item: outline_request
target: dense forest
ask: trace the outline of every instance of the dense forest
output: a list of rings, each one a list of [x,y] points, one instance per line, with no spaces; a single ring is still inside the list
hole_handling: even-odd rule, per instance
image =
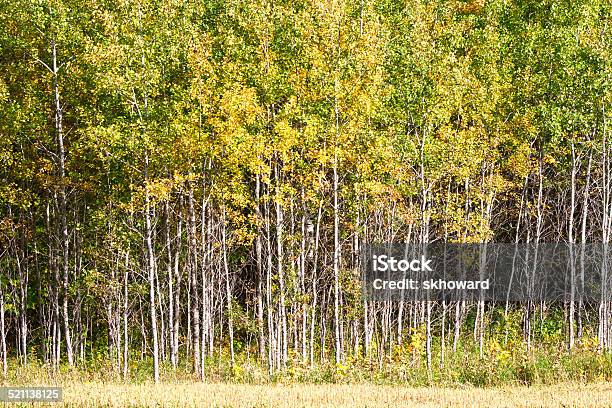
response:
[[[612,150],[609,119],[612,115],[612,5],[611,1],[452,0],[3,0],[0,4],[0,356],[5,376],[13,365],[43,364],[49,368],[103,366],[128,379],[143,363],[151,379],[178,369],[203,379],[222,366],[239,379],[250,363],[268,376],[294,375],[328,365],[334,378],[350,375],[355,367],[365,367],[369,376],[395,366],[404,371],[422,367],[431,379],[446,369],[466,369],[466,354],[494,365],[493,370],[523,363],[522,380],[530,358],[547,349],[553,360],[588,358],[599,378],[612,378],[612,302],[519,303],[410,301],[390,303],[366,299],[362,292],[360,249],[366,243],[399,242],[609,243],[612,237]]]

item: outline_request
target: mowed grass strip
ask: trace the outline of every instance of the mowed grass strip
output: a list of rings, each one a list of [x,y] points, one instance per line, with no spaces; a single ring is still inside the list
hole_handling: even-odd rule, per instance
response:
[[[158,385],[150,384],[76,383],[64,386],[64,402],[47,405],[55,407],[264,407],[352,407],[498,407],[612,407],[612,383],[602,383],[583,385],[570,383],[547,386],[484,388],[463,387],[459,388],[415,388],[395,386],[381,386],[366,384],[342,385],[325,384],[267,385],[183,383]]]

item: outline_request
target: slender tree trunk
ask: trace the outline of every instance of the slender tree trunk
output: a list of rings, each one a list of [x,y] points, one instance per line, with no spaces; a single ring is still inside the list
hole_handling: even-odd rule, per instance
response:
[[[233,315],[233,299],[231,291],[229,267],[228,263],[226,230],[227,226],[226,211],[224,206],[223,211],[223,217],[221,229],[222,233],[222,240],[221,238],[222,249],[223,265],[225,276],[225,287],[227,302],[228,329],[229,333],[230,361],[231,367],[233,368],[235,363],[234,350],[234,338]]]
[[[155,285],[155,257],[153,248],[152,229],[152,209],[150,201],[148,181],[148,152],[145,151],[145,229],[147,256],[147,268],[148,274],[150,313],[152,337],[153,351],[154,377],[155,384],[159,383],[159,355],[158,332],[157,321]]]
[[[66,180],[65,161],[66,155],[64,146],[63,115],[60,99],[59,80],[58,76],[59,72],[57,57],[57,47],[54,39],[51,44],[52,50],[52,60],[53,82],[55,121],[58,153],[57,154],[60,180],[59,187],[59,213],[61,233],[62,253],[62,265],[63,271],[62,286],[63,292],[62,305],[64,329],[64,333],[66,341],[68,363],[71,367],[74,362],[68,310],[69,261],[69,238],[67,222],[67,215]]]
[[[299,291],[300,297],[299,308],[301,312],[301,347],[302,361],[307,361],[307,322],[308,316],[307,307],[307,303],[303,300],[306,295],[306,286],[305,281],[306,267],[307,245],[308,230],[307,223],[307,215],[304,186],[301,190],[302,217],[301,215],[301,230],[300,253],[298,261],[299,279]]]
[[[261,227],[262,219],[260,204],[261,196],[261,187],[260,174],[257,173],[256,178],[255,197],[255,201],[257,230],[257,234],[255,242],[255,253],[257,284],[256,292],[257,314],[258,342],[259,348],[259,357],[262,363],[265,361],[266,342],[264,328],[264,316],[263,293],[263,281],[264,277],[262,260],[262,241],[261,241],[263,232]]]
[[[0,282],[0,351],[2,354],[2,367],[3,377],[6,378],[8,372],[7,357],[6,333],[5,318],[5,307],[4,292],[2,282]]]
[[[266,237],[266,305],[267,317],[268,339],[268,363],[269,375],[273,374],[275,368],[276,352],[277,354],[274,330],[272,291],[272,266],[273,268],[272,257],[271,230],[270,221],[270,214],[269,203],[265,201],[265,215]]]
[[[166,218],[165,229],[166,246],[167,256],[167,272],[168,294],[168,306],[169,348],[170,360],[174,371],[177,367],[176,362],[175,342],[174,338],[175,334],[174,327],[174,282],[173,265],[172,248],[170,218],[171,218],[169,200],[165,200],[165,214]]]
[[[334,222],[334,241],[333,264],[334,294],[334,335],[335,357],[336,364],[342,361],[341,339],[340,328],[340,312],[339,308],[340,288],[339,273],[340,275],[340,250],[339,227],[338,189],[338,173],[337,164],[338,158],[336,152],[334,157],[333,178]]]
[[[128,370],[129,354],[129,339],[128,335],[129,331],[128,322],[129,309],[128,292],[129,266],[129,250],[126,250],[125,255],[125,260],[123,282],[123,344],[123,376],[124,380],[127,380],[129,372]]]
[[[189,229],[188,227],[190,263],[191,287],[192,294],[191,299],[192,329],[192,339],[193,371],[199,376],[201,367],[200,360],[200,302],[200,298],[198,274],[198,251],[196,237],[196,224],[193,189],[190,187],[188,195]]]
[[[602,159],[602,186],[603,190],[602,195],[602,240],[604,252],[604,256],[601,263],[601,282],[607,282],[608,268],[608,258],[607,254],[609,247],[610,237],[612,230],[612,177],[610,174],[610,164],[607,129],[607,119],[604,105],[602,109],[603,122]],[[608,305],[606,285],[603,285],[599,307],[599,322],[598,327],[599,351],[604,352],[607,347],[608,317]]]
[[[203,181],[202,188],[201,217],[201,240],[200,244],[201,254],[200,270],[201,290],[201,335],[200,358],[200,378],[203,382],[205,378],[206,352],[208,338],[210,331],[210,320],[211,310],[209,289],[210,281],[210,266],[212,263],[211,251],[208,251],[207,242],[211,242],[211,228],[210,215],[208,211],[208,199],[205,194],[205,184]]]
[[[582,211],[581,234],[580,273],[580,293],[578,311],[578,334],[577,334],[579,341],[583,335],[583,329],[582,312],[584,307],[583,300],[584,287],[586,254],[587,228],[587,221],[589,205],[589,199],[591,176],[592,156],[592,152],[589,152],[589,158],[586,173],[586,179],[583,197]]]
[[[569,337],[568,348],[570,351],[573,349],[575,340],[575,296],[576,270],[574,244],[575,244],[574,233],[574,220],[575,208],[576,186],[576,155],[574,142],[572,139],[571,146],[572,163],[571,170],[570,210],[568,225],[568,233],[570,249],[570,289],[569,310],[569,314],[568,318],[569,322]]]
[[[173,367],[177,367],[179,363],[179,346],[180,312],[180,298],[182,279],[182,274],[180,270],[180,257],[182,242],[182,226],[183,220],[182,216],[183,202],[183,194],[179,194],[179,199],[177,215],[178,220],[176,230],[176,244],[174,254],[174,274],[176,281],[176,288],[174,300],[175,309],[174,314],[175,319],[172,326],[174,343],[173,350],[173,354],[172,358],[174,362]]]
[[[279,303],[279,307],[281,330],[280,344],[281,348],[281,363],[284,367],[288,358],[287,312],[286,311],[285,288],[284,253],[283,249],[284,243],[284,212],[280,201],[281,199],[279,188],[281,181],[280,171],[277,164],[275,168],[276,181],[277,185],[276,190],[276,200],[275,204],[276,214],[277,255],[277,268],[279,283],[279,292],[280,296]]]

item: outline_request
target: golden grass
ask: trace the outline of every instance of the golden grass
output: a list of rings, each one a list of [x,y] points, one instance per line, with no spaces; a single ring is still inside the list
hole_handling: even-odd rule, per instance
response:
[[[352,407],[537,407],[612,407],[612,383],[602,383],[583,385],[572,383],[546,386],[485,388],[464,387],[454,388],[417,388],[394,386],[380,386],[368,384],[342,385],[324,384],[268,385],[180,383],[172,384],[119,384],[91,382],[64,384],[64,403],[48,404],[54,407],[264,407]]]

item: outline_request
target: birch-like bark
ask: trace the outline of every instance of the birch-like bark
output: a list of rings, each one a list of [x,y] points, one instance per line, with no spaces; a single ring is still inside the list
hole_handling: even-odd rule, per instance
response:
[[[233,307],[233,299],[231,291],[231,284],[228,261],[227,246],[227,231],[226,233],[227,224],[226,211],[224,206],[223,211],[223,216],[221,230],[222,235],[221,239],[223,263],[223,268],[225,276],[225,286],[227,305],[227,311],[230,352],[230,362],[232,369],[235,363],[234,348]]]
[[[159,354],[158,333],[156,303],[155,267],[155,256],[153,247],[152,228],[152,208],[150,200],[150,196],[148,182],[148,167],[149,159],[147,150],[145,148],[145,230],[147,257],[147,266],[149,290],[149,301],[151,325],[151,331],[153,350],[154,380],[156,384],[159,383]]]
[[[62,303],[65,343],[66,341],[67,357],[69,366],[72,366],[74,362],[73,351],[68,312],[69,259],[69,238],[67,222],[67,214],[66,173],[65,166],[66,154],[64,145],[63,112],[60,99],[59,80],[59,67],[57,57],[57,46],[54,39],[51,43],[52,55],[52,65],[55,123],[57,142],[57,155],[59,175],[60,179],[58,197],[58,201],[61,235],[62,259],[62,288],[63,292]]]
[[[8,372],[7,357],[6,333],[5,324],[5,308],[4,291],[2,282],[0,282],[0,351],[2,354],[2,367],[3,377],[6,378]]]

